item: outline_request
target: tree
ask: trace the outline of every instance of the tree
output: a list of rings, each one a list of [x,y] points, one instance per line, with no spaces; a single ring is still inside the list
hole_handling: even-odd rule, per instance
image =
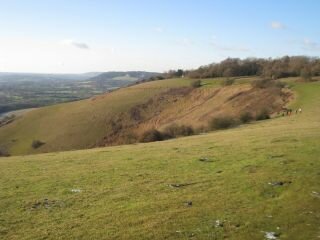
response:
[[[223,77],[227,77],[228,78],[233,76],[233,73],[231,68],[228,68],[224,70],[223,73]]]
[[[178,69],[176,73],[177,78],[178,77],[182,77],[184,73],[185,72],[181,69]]]
[[[301,70],[300,74],[301,78],[305,81],[310,81],[312,76],[311,73],[310,69],[309,69],[306,67],[305,67]]]
[[[320,60],[317,58],[308,57],[304,56],[292,56],[294,57],[285,56],[285,57],[273,59],[272,58],[266,59],[248,58],[243,60],[235,58],[228,58],[219,63],[214,63],[204,66],[199,67],[198,69],[186,72],[190,78],[200,78],[223,77],[248,76],[256,76],[254,75],[262,76],[266,78],[276,79],[286,77],[296,77],[301,76],[301,69],[307,68],[311,75],[312,76],[320,76]]]
[[[201,80],[193,80],[191,83],[191,87],[193,88],[197,88],[201,87]]]

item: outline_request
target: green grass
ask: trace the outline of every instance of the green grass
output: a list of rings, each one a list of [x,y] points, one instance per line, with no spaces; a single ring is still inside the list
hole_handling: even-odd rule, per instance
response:
[[[202,85],[202,87],[206,88],[209,87],[219,87],[223,86],[223,82],[227,79],[224,77],[220,77],[216,78],[213,78],[201,79]],[[242,84],[246,84],[251,82],[257,79],[260,79],[260,77],[248,77],[244,76],[242,77],[232,77],[232,79],[236,80],[234,81],[234,85]]]
[[[95,149],[5,158],[0,159],[0,239],[205,239],[264,239],[265,231],[281,233],[280,239],[315,239],[319,238],[320,194],[320,167],[320,83],[308,84],[294,84],[293,89],[297,91],[297,99],[291,106],[303,108],[303,114],[259,122],[228,130],[162,142]],[[287,183],[282,186],[274,186],[267,184],[280,181]],[[171,187],[170,184],[191,184],[179,188]],[[222,226],[215,227],[217,220],[224,221]],[[186,206],[185,201],[192,201],[192,206]],[[199,158],[208,158],[207,162],[199,161]],[[78,188],[82,192],[71,192]]]

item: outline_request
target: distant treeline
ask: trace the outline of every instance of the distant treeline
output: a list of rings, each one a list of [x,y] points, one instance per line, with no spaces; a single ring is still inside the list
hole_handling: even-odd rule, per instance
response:
[[[320,59],[315,57],[297,56],[287,56],[275,59],[249,58],[243,60],[236,58],[228,58],[219,63],[214,63],[200,67],[194,70],[171,70],[160,76],[155,77],[149,80],[157,80],[166,78],[183,77],[195,78],[199,79],[203,78],[226,77],[251,76],[260,76],[273,79],[289,77],[295,77],[300,76],[306,79],[310,79],[314,76],[320,76]]]

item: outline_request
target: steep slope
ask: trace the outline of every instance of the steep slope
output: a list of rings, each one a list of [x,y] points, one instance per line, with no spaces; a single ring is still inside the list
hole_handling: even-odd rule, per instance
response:
[[[169,88],[188,86],[189,82],[180,79],[165,81],[151,82],[122,89],[109,93],[88,99],[80,101],[56,105],[37,109],[28,113],[14,122],[6,126],[0,128],[0,146],[9,150],[11,154],[22,154],[39,151],[43,152],[50,151],[78,149],[95,146],[96,142],[104,137],[108,126],[107,122],[120,112],[125,112],[135,105],[142,103],[155,94],[165,91]],[[33,140],[37,140],[47,143],[38,149],[34,149],[30,146]]]
[[[295,84],[293,88],[296,92],[296,100],[291,107],[295,109],[301,106],[303,113],[255,123],[224,131],[154,143],[121,146],[77,151],[4,158],[0,159],[0,238],[7,239],[210,239],[232,239],[236,240],[257,239],[265,239],[268,232],[280,239],[298,240],[303,239],[317,239],[319,235],[320,159],[320,82],[304,84]]]
[[[7,149],[12,154],[24,154],[89,148],[99,146],[123,144],[136,142],[145,131],[152,128],[162,129],[173,123],[188,125],[198,128],[206,127],[209,120],[218,116],[228,116],[237,117],[243,112],[250,112],[254,115],[265,109],[275,112],[280,110],[287,102],[290,94],[276,87],[264,88],[253,88],[250,84],[244,83],[226,87],[218,85],[196,89],[189,87],[191,81],[187,79],[172,79],[145,83],[118,90],[110,93],[85,100],[38,109],[29,113],[10,124],[0,128],[0,147]],[[39,147],[32,147],[32,142],[36,140],[45,143]]]
[[[196,129],[202,129],[207,128],[208,122],[212,119],[218,117],[232,117],[236,119],[244,112],[249,112],[254,116],[260,113],[263,109],[267,109],[271,112],[279,112],[284,105],[289,101],[291,95],[290,91],[281,90],[280,88],[254,88],[247,84],[241,84],[239,85],[224,87],[219,86],[210,88],[199,88],[195,89],[189,88],[184,88],[170,89],[164,93],[157,94],[144,103],[136,105],[127,112],[119,114],[116,119],[113,125],[114,134],[109,134],[105,136],[106,141],[101,141],[107,145],[126,143],[128,136],[140,136],[146,131],[154,128],[162,130],[173,124],[191,126]],[[108,133],[113,132],[110,128]]]

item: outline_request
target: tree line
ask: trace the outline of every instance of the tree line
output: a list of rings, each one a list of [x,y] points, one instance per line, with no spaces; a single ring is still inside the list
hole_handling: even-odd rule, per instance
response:
[[[271,58],[266,59],[260,58],[248,58],[244,59],[234,58],[228,58],[218,63],[213,63],[208,65],[202,66],[197,69],[191,70],[184,70],[180,69],[176,70],[171,70],[158,77],[157,75],[157,79],[181,77],[186,77],[200,79],[204,78],[225,77],[254,76],[261,76],[266,78],[275,79],[289,77],[296,77],[300,76],[306,80],[310,80],[314,76],[320,76],[320,59],[316,57],[298,56],[286,56],[284,57],[275,59]]]

